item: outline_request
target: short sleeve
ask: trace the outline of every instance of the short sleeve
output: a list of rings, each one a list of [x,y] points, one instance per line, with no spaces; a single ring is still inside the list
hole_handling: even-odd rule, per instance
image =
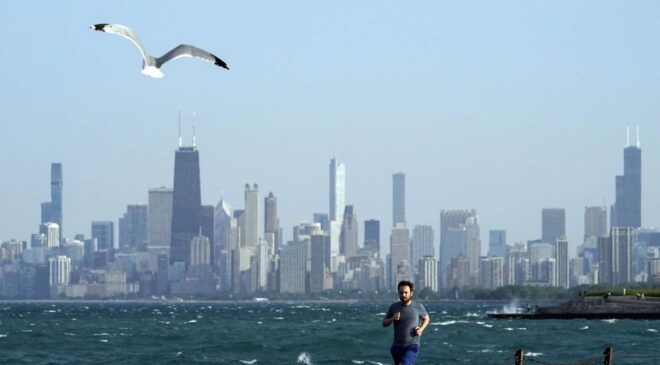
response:
[[[428,316],[428,314],[423,304],[422,303],[418,303],[418,308],[420,317],[424,317]]]

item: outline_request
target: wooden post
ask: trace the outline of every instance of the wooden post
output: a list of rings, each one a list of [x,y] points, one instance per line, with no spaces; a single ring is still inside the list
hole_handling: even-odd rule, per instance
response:
[[[515,365],[524,365],[524,354],[522,349],[518,349],[515,354]]]
[[[613,351],[612,347],[608,347],[604,350],[603,354],[604,356],[604,360],[603,364],[606,365],[613,365]]]

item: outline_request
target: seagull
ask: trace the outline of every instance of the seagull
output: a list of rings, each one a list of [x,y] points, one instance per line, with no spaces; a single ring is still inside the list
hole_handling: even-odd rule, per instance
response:
[[[160,57],[156,58],[148,54],[139,39],[129,27],[118,24],[96,24],[89,27],[93,30],[121,36],[130,40],[139,50],[143,59],[143,67],[141,72],[145,75],[155,78],[163,78],[163,73],[159,70],[165,63],[171,60],[182,57],[194,57],[203,59],[225,69],[229,69],[226,63],[222,60],[209,52],[194,46],[185,44],[181,44]]]

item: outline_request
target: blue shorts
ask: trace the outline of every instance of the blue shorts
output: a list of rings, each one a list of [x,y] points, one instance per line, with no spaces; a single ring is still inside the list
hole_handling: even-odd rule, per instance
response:
[[[393,345],[390,350],[392,357],[394,361],[395,365],[412,365],[415,361],[419,353],[420,346],[417,344],[412,344],[414,345],[402,346]]]

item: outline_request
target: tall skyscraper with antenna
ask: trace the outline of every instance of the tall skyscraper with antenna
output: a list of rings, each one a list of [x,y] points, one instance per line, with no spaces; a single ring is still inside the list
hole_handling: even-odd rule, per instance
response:
[[[190,245],[193,237],[199,234],[201,225],[201,199],[200,176],[199,153],[196,147],[195,133],[193,128],[192,146],[188,147],[182,146],[181,133],[181,114],[179,108],[179,148],[175,153],[174,180],[172,202],[172,221],[170,255],[170,263],[179,262],[189,263],[190,254]]]
[[[627,133],[626,149],[624,147],[624,174],[616,176],[615,181],[615,202],[611,209],[611,227],[628,227],[637,228],[641,227],[641,151],[639,137],[639,127],[636,128],[636,145],[630,145],[630,132],[628,126]]]

